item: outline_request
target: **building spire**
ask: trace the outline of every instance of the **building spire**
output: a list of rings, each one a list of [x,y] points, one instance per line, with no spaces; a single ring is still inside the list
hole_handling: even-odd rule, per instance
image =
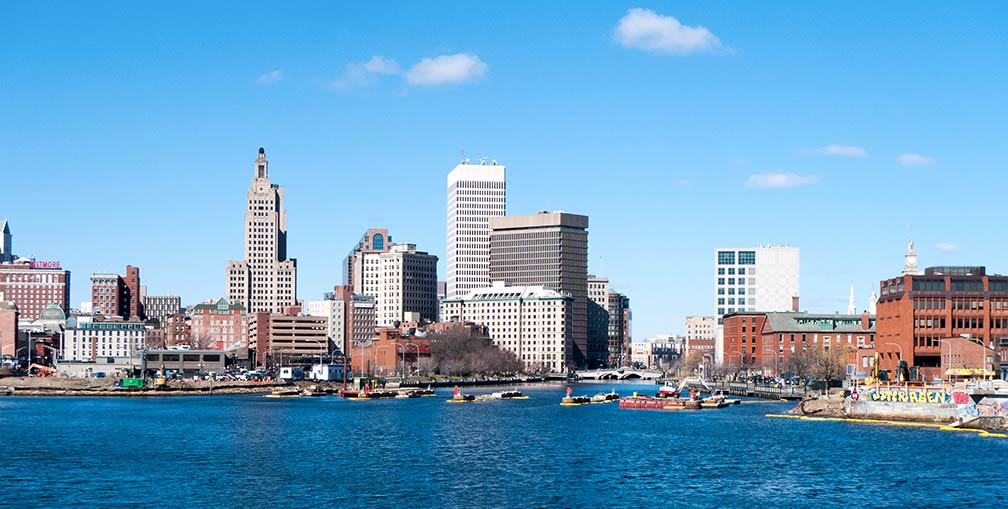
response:
[[[915,248],[912,236],[909,240],[907,250],[905,254],[905,262],[902,275],[918,275],[918,267],[917,256],[915,252]]]
[[[265,155],[265,151],[263,147],[260,147],[258,151],[257,157],[255,161],[255,178],[268,178],[268,161]]]
[[[848,315],[854,315],[857,313],[854,292],[854,287],[852,283],[851,287],[848,308]]]

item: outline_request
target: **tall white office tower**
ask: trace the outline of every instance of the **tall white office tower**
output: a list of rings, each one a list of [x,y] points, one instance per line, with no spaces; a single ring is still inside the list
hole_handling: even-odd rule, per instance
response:
[[[446,296],[452,297],[490,286],[490,237],[489,218],[504,216],[506,212],[506,167],[495,160],[489,162],[484,159],[477,164],[470,164],[466,158],[452,170],[447,177],[447,257]]]

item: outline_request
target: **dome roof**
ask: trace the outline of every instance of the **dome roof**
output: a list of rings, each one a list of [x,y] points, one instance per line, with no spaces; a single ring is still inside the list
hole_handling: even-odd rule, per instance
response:
[[[66,317],[62,309],[58,304],[50,303],[39,313],[39,320],[45,322],[66,322]]]

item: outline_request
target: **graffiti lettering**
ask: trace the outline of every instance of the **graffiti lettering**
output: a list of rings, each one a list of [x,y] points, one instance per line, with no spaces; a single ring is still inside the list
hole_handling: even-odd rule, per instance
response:
[[[867,400],[874,401],[905,403],[945,404],[953,402],[952,395],[944,392],[913,390],[869,390]]]

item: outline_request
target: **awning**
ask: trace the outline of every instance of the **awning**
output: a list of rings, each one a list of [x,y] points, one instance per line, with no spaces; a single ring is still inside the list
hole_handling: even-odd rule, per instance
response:
[[[945,373],[946,376],[996,376],[995,372],[991,370],[982,368],[949,368]]]

